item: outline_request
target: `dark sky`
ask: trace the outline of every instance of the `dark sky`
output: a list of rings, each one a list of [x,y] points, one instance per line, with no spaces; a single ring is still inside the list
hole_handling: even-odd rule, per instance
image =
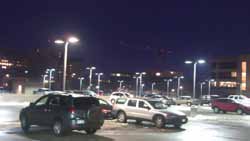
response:
[[[236,55],[250,52],[249,25],[250,20],[249,13],[250,2],[246,1],[226,0],[199,0],[195,1],[189,0],[106,0],[86,0],[72,1],[40,0],[10,1],[8,2],[1,2],[0,11],[0,39],[2,47],[23,48],[48,47],[56,47],[52,42],[56,37],[68,34],[73,34],[79,37],[81,41],[78,45],[72,46],[70,56],[81,56],[85,61],[86,65],[92,64],[104,71],[116,70],[141,71],[147,69],[176,69],[180,70],[184,68],[192,69],[183,64],[184,58],[202,58],[209,59],[216,56],[221,56]]]

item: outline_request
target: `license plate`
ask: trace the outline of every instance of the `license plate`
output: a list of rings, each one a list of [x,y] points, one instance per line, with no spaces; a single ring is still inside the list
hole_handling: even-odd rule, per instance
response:
[[[84,124],[86,122],[83,120],[77,120],[76,123],[79,124]]]

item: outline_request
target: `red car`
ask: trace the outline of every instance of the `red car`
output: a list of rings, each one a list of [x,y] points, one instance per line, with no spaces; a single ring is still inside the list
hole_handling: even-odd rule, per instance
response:
[[[216,114],[217,113],[218,113],[222,111],[223,113],[230,112],[235,112],[239,114],[249,114],[250,112],[250,103],[240,103],[234,100],[226,98],[218,98],[220,99],[216,99],[212,101],[212,108]]]

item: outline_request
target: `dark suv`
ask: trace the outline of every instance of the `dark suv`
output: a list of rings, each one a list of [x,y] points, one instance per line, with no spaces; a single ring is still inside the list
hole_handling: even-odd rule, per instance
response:
[[[63,135],[66,133],[70,133],[73,130],[85,130],[87,134],[93,134],[99,129],[100,129],[104,122],[103,114],[100,107],[99,100],[93,97],[86,97],[73,94],[68,95],[60,94],[55,95],[51,94],[40,97],[36,102],[32,103],[27,107],[21,110],[20,115],[20,120],[23,131],[27,133],[29,130],[31,125],[35,125],[52,127],[53,133],[58,136]]]

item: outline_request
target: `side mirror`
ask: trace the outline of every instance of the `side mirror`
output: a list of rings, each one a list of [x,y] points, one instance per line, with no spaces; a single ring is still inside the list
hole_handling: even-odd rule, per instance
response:
[[[149,106],[145,106],[145,109],[150,110],[151,108]]]
[[[31,102],[29,105],[30,107],[34,106],[34,103]]]

